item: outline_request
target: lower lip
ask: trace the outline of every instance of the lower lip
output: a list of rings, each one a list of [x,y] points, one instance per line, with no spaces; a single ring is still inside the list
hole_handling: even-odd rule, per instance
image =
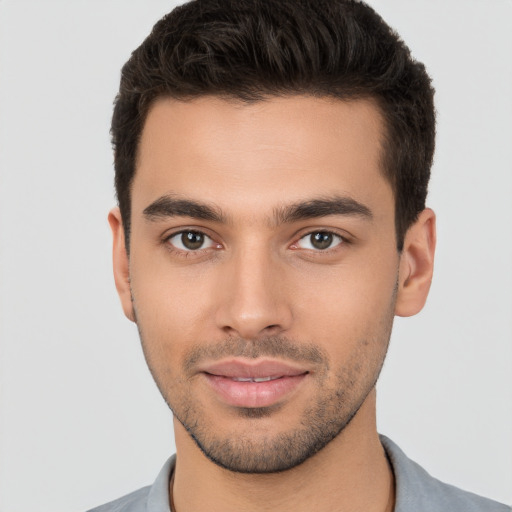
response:
[[[230,378],[205,373],[206,379],[215,392],[220,396],[223,401],[230,405],[238,407],[251,408],[267,407],[277,403],[295,391],[308,374],[304,374],[293,376],[284,376],[277,379],[261,382],[246,382],[236,381]]]

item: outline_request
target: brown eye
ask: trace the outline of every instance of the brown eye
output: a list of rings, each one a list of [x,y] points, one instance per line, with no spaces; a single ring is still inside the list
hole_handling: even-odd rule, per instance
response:
[[[194,232],[185,232],[181,234],[181,239],[183,246],[190,250],[196,250],[201,248],[204,242],[204,236],[202,233]]]
[[[316,233],[310,235],[311,242],[312,246],[316,248],[321,250],[329,248],[331,246],[333,239],[333,234],[324,232],[320,232]]]
[[[316,231],[308,234],[301,238],[297,244],[300,248],[320,251],[332,248],[342,243],[343,241],[342,237],[334,233],[326,231]]]
[[[184,251],[195,251],[208,248],[213,247],[214,243],[212,239],[203,233],[198,231],[183,231],[178,233],[177,233],[168,239],[168,242],[177,249]]]

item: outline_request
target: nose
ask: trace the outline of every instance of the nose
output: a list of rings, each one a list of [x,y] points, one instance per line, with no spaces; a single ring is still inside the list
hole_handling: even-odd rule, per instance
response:
[[[291,303],[284,277],[284,270],[281,264],[265,249],[253,250],[242,250],[224,262],[218,285],[221,299],[218,304],[216,315],[217,326],[227,334],[240,337],[244,339],[255,339],[267,335],[277,335],[289,329],[292,322],[292,314]]]

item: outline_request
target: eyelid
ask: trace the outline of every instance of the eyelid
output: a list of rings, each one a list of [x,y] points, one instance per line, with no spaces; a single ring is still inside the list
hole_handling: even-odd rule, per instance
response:
[[[186,227],[181,227],[165,234],[162,238],[162,243],[172,252],[188,255],[196,253],[200,253],[209,249],[215,248],[218,249],[222,247],[220,243],[216,242],[215,238],[204,230],[204,228]],[[205,242],[209,241],[208,245],[195,250],[184,247],[180,247],[170,241],[174,238],[184,234],[185,233],[194,233],[202,235],[205,239]],[[180,242],[181,245],[184,245]]]
[[[320,227],[320,228],[309,229],[305,232],[301,232],[300,234],[296,235],[293,242],[290,247],[292,249],[299,250],[299,249],[311,251],[311,252],[326,253],[332,250],[336,250],[339,246],[346,245],[352,243],[352,240],[350,236],[344,232],[342,233],[338,230],[331,228],[324,228]],[[340,242],[332,246],[325,249],[307,248],[303,248],[297,245],[302,239],[317,233],[321,233],[330,234],[335,237],[340,239]]]

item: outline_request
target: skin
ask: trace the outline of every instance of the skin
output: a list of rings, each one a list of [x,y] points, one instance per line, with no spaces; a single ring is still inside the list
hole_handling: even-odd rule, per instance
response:
[[[380,170],[383,123],[378,109],[371,100],[344,101],[297,96],[268,100],[248,105],[209,96],[185,102],[162,98],[154,104],[144,125],[132,191],[132,221],[129,258],[127,254],[119,209],[113,209],[108,217],[114,234],[114,269],[116,284],[126,316],[137,323],[149,368],[174,414],[177,461],[173,494],[178,511],[307,510],[392,510],[394,502],[394,479],[377,436],[375,420],[375,384],[386,353],[394,315],[411,316],[423,307],[431,283],[435,242],[435,216],[426,208],[407,232],[403,252],[396,252],[393,191]],[[231,357],[246,363],[271,359],[296,365],[306,372],[300,383],[269,407],[237,407],[225,402],[209,384],[203,365]],[[315,212],[296,216],[297,206],[334,198],[362,206],[365,213],[339,209],[335,215],[317,208]],[[205,243],[190,251],[183,243],[181,232],[204,233]],[[315,246],[310,234],[333,235],[326,249]],[[303,446],[311,445],[315,425],[325,436],[307,453],[300,453]],[[199,215],[190,208],[190,201],[209,206],[215,215]],[[189,202],[187,208],[176,208],[176,200]]]

